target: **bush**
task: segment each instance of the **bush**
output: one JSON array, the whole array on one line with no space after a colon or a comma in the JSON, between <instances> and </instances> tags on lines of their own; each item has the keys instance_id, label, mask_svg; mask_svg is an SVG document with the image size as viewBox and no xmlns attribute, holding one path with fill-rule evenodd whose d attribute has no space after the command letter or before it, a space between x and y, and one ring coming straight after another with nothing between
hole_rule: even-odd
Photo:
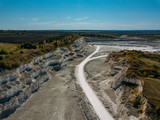
<instances>
[{"instance_id":1,"label":"bush","mask_svg":"<svg viewBox=\"0 0 160 120\"><path fill-rule=\"evenodd\" d=\"M5 59L6 58L10 58L10 55L6 55Z\"/></svg>"},{"instance_id":2,"label":"bush","mask_svg":"<svg viewBox=\"0 0 160 120\"><path fill-rule=\"evenodd\" d=\"M3 60L3 56L0 56L0 60Z\"/></svg>"},{"instance_id":3,"label":"bush","mask_svg":"<svg viewBox=\"0 0 160 120\"><path fill-rule=\"evenodd\" d=\"M54 41L54 46L57 47L58 45L57 40L55 43Z\"/></svg>"},{"instance_id":4,"label":"bush","mask_svg":"<svg viewBox=\"0 0 160 120\"><path fill-rule=\"evenodd\" d=\"M12 68L12 64L7 63L6 68L7 69L11 70Z\"/></svg>"},{"instance_id":5,"label":"bush","mask_svg":"<svg viewBox=\"0 0 160 120\"><path fill-rule=\"evenodd\" d=\"M8 50L1 49L0 52L0 54L8 54L9 53Z\"/></svg>"},{"instance_id":6,"label":"bush","mask_svg":"<svg viewBox=\"0 0 160 120\"><path fill-rule=\"evenodd\" d=\"M6 63L4 61L0 61L0 68L1 68L5 69L6 67Z\"/></svg>"},{"instance_id":7,"label":"bush","mask_svg":"<svg viewBox=\"0 0 160 120\"><path fill-rule=\"evenodd\" d=\"M25 52L21 51L20 50L20 54L23 54Z\"/></svg>"},{"instance_id":8,"label":"bush","mask_svg":"<svg viewBox=\"0 0 160 120\"><path fill-rule=\"evenodd\" d=\"M64 44L67 45L69 44L67 40L64 40Z\"/></svg>"},{"instance_id":9,"label":"bush","mask_svg":"<svg viewBox=\"0 0 160 120\"><path fill-rule=\"evenodd\" d=\"M132 102L134 107L137 108L138 108L139 105L141 105L140 102L140 98L136 97Z\"/></svg>"},{"instance_id":10,"label":"bush","mask_svg":"<svg viewBox=\"0 0 160 120\"><path fill-rule=\"evenodd\" d=\"M20 66L18 62L14 62L16 63L12 64L12 68L16 68Z\"/></svg>"},{"instance_id":11,"label":"bush","mask_svg":"<svg viewBox=\"0 0 160 120\"><path fill-rule=\"evenodd\" d=\"M15 53L11 52L9 53L12 55Z\"/></svg>"},{"instance_id":12,"label":"bush","mask_svg":"<svg viewBox=\"0 0 160 120\"><path fill-rule=\"evenodd\" d=\"M20 48L29 49L36 49L37 47L37 46L29 42L24 42L26 43L22 43L20 46Z\"/></svg>"},{"instance_id":13,"label":"bush","mask_svg":"<svg viewBox=\"0 0 160 120\"><path fill-rule=\"evenodd\" d=\"M148 75L149 78L154 78L154 75Z\"/></svg>"},{"instance_id":14,"label":"bush","mask_svg":"<svg viewBox=\"0 0 160 120\"><path fill-rule=\"evenodd\" d=\"M43 48L42 49L44 48L43 44L39 44L39 48Z\"/></svg>"},{"instance_id":15,"label":"bush","mask_svg":"<svg viewBox=\"0 0 160 120\"><path fill-rule=\"evenodd\" d=\"M50 40L46 40L46 43L50 43L53 42L53 39L48 39Z\"/></svg>"},{"instance_id":16,"label":"bush","mask_svg":"<svg viewBox=\"0 0 160 120\"><path fill-rule=\"evenodd\" d=\"M156 111L160 110L160 107L158 106L156 107L155 108Z\"/></svg>"},{"instance_id":17,"label":"bush","mask_svg":"<svg viewBox=\"0 0 160 120\"><path fill-rule=\"evenodd\" d=\"M136 75L134 71L132 74L132 77L136 77L134 76Z\"/></svg>"}]
</instances>

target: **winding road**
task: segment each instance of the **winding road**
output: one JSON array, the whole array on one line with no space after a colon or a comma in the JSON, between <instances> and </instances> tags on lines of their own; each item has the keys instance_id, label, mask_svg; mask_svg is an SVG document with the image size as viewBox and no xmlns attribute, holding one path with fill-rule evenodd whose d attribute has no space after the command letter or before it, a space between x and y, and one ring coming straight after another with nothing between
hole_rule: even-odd
<instances>
[{"instance_id":1,"label":"winding road","mask_svg":"<svg viewBox=\"0 0 160 120\"><path fill-rule=\"evenodd\" d=\"M108 55L97 56L99 57L91 58L91 57L99 51L100 47L101 46L96 46L96 50L91 54L76 67L75 74L76 78L78 81L83 90L83 91L87 97L89 101L93 107L100 120L114 120L112 116L110 114L105 108L101 101L98 98L92 89L87 82L86 79L84 72L84 68L85 64L91 60L96 59L103 57L105 57Z\"/></svg>"}]
</instances>

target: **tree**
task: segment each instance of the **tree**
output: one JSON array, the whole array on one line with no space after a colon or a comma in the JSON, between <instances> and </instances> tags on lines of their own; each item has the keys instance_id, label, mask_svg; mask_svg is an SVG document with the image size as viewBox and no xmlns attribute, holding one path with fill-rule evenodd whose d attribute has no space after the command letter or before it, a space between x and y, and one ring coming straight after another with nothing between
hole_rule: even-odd
<instances>
[{"instance_id":1,"label":"tree","mask_svg":"<svg viewBox=\"0 0 160 120\"><path fill-rule=\"evenodd\" d=\"M20 46L21 48L28 49L36 49L37 47L37 46L29 42L24 42L26 43L22 43Z\"/></svg>"},{"instance_id":2,"label":"tree","mask_svg":"<svg viewBox=\"0 0 160 120\"><path fill-rule=\"evenodd\" d=\"M0 60L3 60L3 56L0 56Z\"/></svg>"}]
</instances>

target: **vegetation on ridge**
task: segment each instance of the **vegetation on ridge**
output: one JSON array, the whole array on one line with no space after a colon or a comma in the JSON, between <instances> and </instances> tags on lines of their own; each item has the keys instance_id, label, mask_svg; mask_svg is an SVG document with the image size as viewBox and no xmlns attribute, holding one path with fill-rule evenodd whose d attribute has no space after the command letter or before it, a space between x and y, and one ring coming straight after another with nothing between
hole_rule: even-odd
<instances>
[{"instance_id":1,"label":"vegetation on ridge","mask_svg":"<svg viewBox=\"0 0 160 120\"><path fill-rule=\"evenodd\" d=\"M0 43L0 68L4 69L8 69L10 70L18 67L23 64L31 62L31 60L35 57L43 55L49 52L53 51L58 47L67 47L75 41L75 40L80 38L80 36L76 34L68 34L66 35L62 34L62 36L60 36L57 38L56 39L52 38L45 40L34 43L32 43L28 41L25 42L20 44L2 43Z\"/></svg>"},{"instance_id":2,"label":"vegetation on ridge","mask_svg":"<svg viewBox=\"0 0 160 120\"><path fill-rule=\"evenodd\" d=\"M160 107L160 71L160 54L158 53L152 53L137 51L123 51L121 52L115 52L111 54L111 57L114 58L115 61L117 61L122 58L126 58L127 60L127 64L130 66L127 72L126 76L130 78L137 78L144 81L143 94L148 100L151 104L157 107Z\"/></svg>"}]
</instances>

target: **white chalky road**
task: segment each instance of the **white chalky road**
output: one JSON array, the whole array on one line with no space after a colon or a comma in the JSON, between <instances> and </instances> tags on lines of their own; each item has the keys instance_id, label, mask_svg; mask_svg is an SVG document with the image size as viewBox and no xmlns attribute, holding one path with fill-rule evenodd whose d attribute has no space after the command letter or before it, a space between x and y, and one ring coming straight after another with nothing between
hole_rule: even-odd
<instances>
[{"instance_id":1,"label":"white chalky road","mask_svg":"<svg viewBox=\"0 0 160 120\"><path fill-rule=\"evenodd\" d=\"M96 50L83 61L76 67L75 74L76 78L79 82L80 86L82 87L83 91L86 95L89 101L93 107L100 120L114 120L112 116L110 114L105 108L101 101L98 98L92 89L87 82L86 79L84 72L84 68L85 64L91 60L101 58L101 57L105 57L108 55L97 56L99 57L91 58L91 57L99 51L100 47L101 46L97 46Z\"/></svg>"}]
</instances>

